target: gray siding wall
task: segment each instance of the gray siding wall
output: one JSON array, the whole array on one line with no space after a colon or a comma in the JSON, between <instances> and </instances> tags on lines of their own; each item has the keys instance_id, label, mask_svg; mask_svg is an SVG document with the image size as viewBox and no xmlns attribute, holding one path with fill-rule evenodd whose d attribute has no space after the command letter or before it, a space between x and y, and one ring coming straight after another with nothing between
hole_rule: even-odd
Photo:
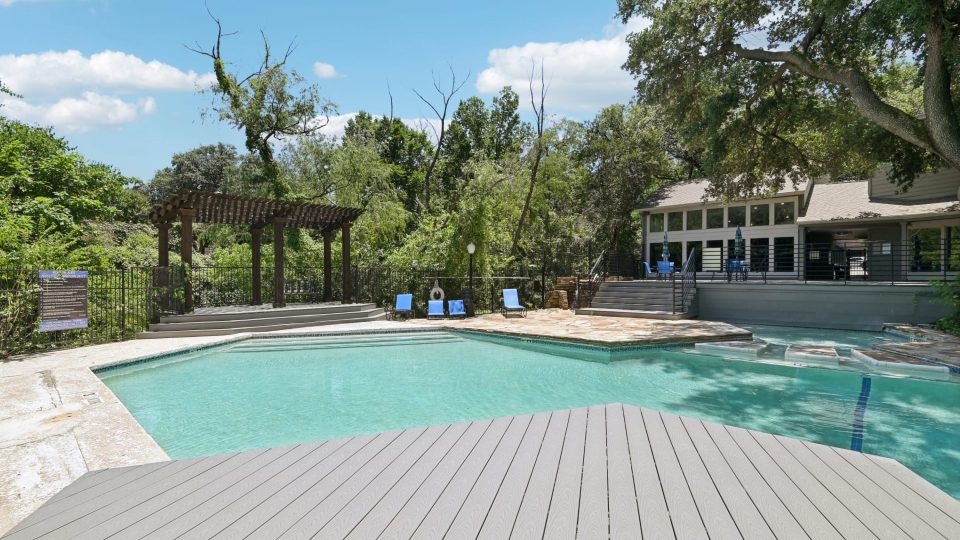
<instances>
[{"instance_id":1,"label":"gray siding wall","mask_svg":"<svg viewBox=\"0 0 960 540\"><path fill-rule=\"evenodd\" d=\"M880 330L884 323L930 323L950 313L938 300L929 286L875 285L824 285L700 284L698 290L699 318L745 324L765 324L808 327L865 330Z\"/></svg>"},{"instance_id":2,"label":"gray siding wall","mask_svg":"<svg viewBox=\"0 0 960 540\"><path fill-rule=\"evenodd\" d=\"M960 172L952 169L944 169L935 173L922 175L915 180L913 186L905 193L899 195L896 191L897 187L887 179L886 171L878 172L870 181L870 196L874 199L895 199L909 201L933 200L957 197L960 186Z\"/></svg>"}]
</instances>

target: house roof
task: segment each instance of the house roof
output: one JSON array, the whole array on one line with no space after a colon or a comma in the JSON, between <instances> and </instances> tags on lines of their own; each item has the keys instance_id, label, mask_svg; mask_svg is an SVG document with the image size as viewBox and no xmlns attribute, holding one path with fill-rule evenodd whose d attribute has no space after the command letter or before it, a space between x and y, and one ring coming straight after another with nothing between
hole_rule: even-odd
<instances>
[{"instance_id":1,"label":"house roof","mask_svg":"<svg viewBox=\"0 0 960 540\"><path fill-rule=\"evenodd\" d=\"M696 179L671 185L664 189L652 200L651 204L640 209L644 210L659 209L669 207L719 202L717 199L703 199L710 183L709 179ZM789 182L777 194L764 197L745 198L741 200L755 200L777 196L800 194L807 190L807 181L805 180L795 186Z\"/></svg>"},{"instance_id":2,"label":"house roof","mask_svg":"<svg viewBox=\"0 0 960 540\"><path fill-rule=\"evenodd\" d=\"M954 200L935 202L916 202L904 201L896 202L871 200L869 196L869 181L858 181L838 183L818 183L813 186L804 215L798 219L798 223L804 224L855 220L860 221L864 220L897 217L915 217L960 212L960 202Z\"/></svg>"}]
</instances>

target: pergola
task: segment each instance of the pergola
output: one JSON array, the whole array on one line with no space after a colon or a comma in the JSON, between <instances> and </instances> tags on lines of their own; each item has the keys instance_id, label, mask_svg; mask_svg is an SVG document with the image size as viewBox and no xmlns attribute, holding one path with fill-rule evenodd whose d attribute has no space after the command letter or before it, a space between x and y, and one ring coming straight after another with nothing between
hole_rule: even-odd
<instances>
[{"instance_id":1,"label":"pergola","mask_svg":"<svg viewBox=\"0 0 960 540\"><path fill-rule=\"evenodd\" d=\"M284 227L314 229L322 231L324 246L324 301L332 300L331 247L333 236L338 228L341 232L343 285L343 303L350 303L352 299L350 252L350 226L364 211L356 208L304 203L203 192L190 191L173 196L151 210L149 218L159 229L159 266L169 266L169 229L172 222L179 219L182 229L181 258L185 264L192 264L193 223L243 225L248 226L252 235L252 305L261 305L261 243L263 228L273 226L274 242L274 307L284 307ZM190 280L185 281L185 310L192 311L193 304Z\"/></svg>"}]
</instances>

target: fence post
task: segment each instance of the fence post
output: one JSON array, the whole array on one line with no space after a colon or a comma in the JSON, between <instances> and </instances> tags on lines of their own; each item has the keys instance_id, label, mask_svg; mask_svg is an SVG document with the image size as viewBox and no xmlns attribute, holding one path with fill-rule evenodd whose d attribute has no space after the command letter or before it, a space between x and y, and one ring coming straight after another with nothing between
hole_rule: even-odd
<instances>
[{"instance_id":1,"label":"fence post","mask_svg":"<svg viewBox=\"0 0 960 540\"><path fill-rule=\"evenodd\" d=\"M120 339L124 340L126 336L126 312L127 308L126 303L126 269L121 268L121 330Z\"/></svg>"}]
</instances>

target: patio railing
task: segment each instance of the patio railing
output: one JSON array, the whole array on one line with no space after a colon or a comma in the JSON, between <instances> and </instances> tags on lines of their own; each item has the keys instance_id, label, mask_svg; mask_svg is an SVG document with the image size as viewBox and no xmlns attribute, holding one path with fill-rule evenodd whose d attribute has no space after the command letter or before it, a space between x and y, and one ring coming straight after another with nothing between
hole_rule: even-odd
<instances>
[{"instance_id":1,"label":"patio railing","mask_svg":"<svg viewBox=\"0 0 960 540\"><path fill-rule=\"evenodd\" d=\"M960 242L937 242L849 241L795 245L791 242L769 245L766 238L763 243L746 241L739 251L732 240L721 247L708 244L701 249L699 241L693 248L689 241L687 247L693 251L681 260L683 264L691 264L699 282L764 283L802 282L807 283L913 283L952 280L960 276Z\"/></svg>"}]
</instances>

